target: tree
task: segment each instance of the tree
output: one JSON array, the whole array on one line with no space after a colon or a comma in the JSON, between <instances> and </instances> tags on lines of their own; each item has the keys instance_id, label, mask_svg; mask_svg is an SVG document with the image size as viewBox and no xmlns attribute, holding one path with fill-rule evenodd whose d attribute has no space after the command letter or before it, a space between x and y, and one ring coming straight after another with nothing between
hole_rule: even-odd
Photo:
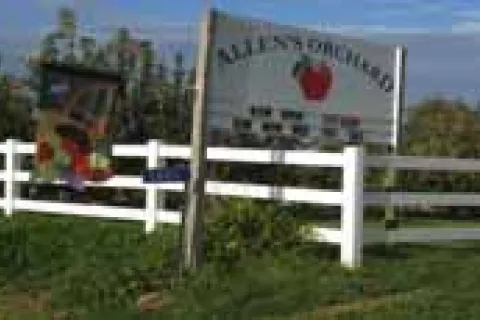
<instances>
[{"instance_id":1,"label":"tree","mask_svg":"<svg viewBox=\"0 0 480 320\"><path fill-rule=\"evenodd\" d=\"M478 158L480 154L480 119L476 115L476 111L468 105L461 101L451 101L438 99L424 101L413 107L410 113L405 131L405 137L402 147L402 152L406 155L419 156L459 158ZM407 171L402 177L403 186L411 190L469 192L479 189L479 175L475 173L430 172L426 170L420 171Z\"/></svg>"},{"instance_id":2,"label":"tree","mask_svg":"<svg viewBox=\"0 0 480 320\"><path fill-rule=\"evenodd\" d=\"M75 62L75 40L77 29L76 15L74 10L70 8L65 7L58 10L57 25L58 33L59 37L68 40L68 52L66 56L66 61L73 63Z\"/></svg>"},{"instance_id":3,"label":"tree","mask_svg":"<svg viewBox=\"0 0 480 320\"><path fill-rule=\"evenodd\" d=\"M42 40L41 45L40 54L39 58L51 60L55 60L59 59L60 55L60 52L57 46L58 33L51 33L47 35L46 35L44 39Z\"/></svg>"},{"instance_id":4,"label":"tree","mask_svg":"<svg viewBox=\"0 0 480 320\"><path fill-rule=\"evenodd\" d=\"M95 64L95 56L96 42L95 38L87 36L81 36L79 40L80 50L81 48L82 54L82 64L83 64L88 67L93 67Z\"/></svg>"},{"instance_id":5,"label":"tree","mask_svg":"<svg viewBox=\"0 0 480 320\"><path fill-rule=\"evenodd\" d=\"M480 122L473 109L468 105L461 101L435 100L427 100L413 107L407 123L403 147L403 152L410 155L435 156L446 156L462 158L474 158L480 156L480 140L478 139L480 131Z\"/></svg>"},{"instance_id":6,"label":"tree","mask_svg":"<svg viewBox=\"0 0 480 320\"><path fill-rule=\"evenodd\" d=\"M0 141L4 141L9 138L13 138L27 140L31 137L29 107L30 109L30 102L27 97L16 92L12 87L12 82L6 78L4 74L0 74L1 81L0 88Z\"/></svg>"}]
</instances>

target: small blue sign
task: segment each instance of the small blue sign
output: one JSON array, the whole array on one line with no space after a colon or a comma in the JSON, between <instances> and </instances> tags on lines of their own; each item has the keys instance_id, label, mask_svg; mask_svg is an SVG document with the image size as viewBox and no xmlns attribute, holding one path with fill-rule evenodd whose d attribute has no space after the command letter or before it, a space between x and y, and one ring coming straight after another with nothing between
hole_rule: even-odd
<instances>
[{"instance_id":1,"label":"small blue sign","mask_svg":"<svg viewBox=\"0 0 480 320\"><path fill-rule=\"evenodd\" d=\"M143 183L150 183L173 182L186 182L190 177L190 168L187 166L176 166L176 167L152 169L145 170L142 175L143 177Z\"/></svg>"}]
</instances>

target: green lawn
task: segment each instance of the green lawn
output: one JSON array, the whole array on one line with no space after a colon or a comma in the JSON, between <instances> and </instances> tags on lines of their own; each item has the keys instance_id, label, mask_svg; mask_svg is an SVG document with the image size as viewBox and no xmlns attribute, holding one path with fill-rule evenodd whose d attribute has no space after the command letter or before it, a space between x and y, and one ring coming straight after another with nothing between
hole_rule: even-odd
<instances>
[{"instance_id":1,"label":"green lawn","mask_svg":"<svg viewBox=\"0 0 480 320\"><path fill-rule=\"evenodd\" d=\"M178 257L178 229L164 226L148 237L143 234L142 224L31 214L19 214L10 219L0 218L0 239L2 246L0 264L0 319L51 319L52 313L60 318L89 319L380 319L477 319L480 312L480 306L477 302L480 295L480 242L456 243L450 246L414 246L366 247L364 268L355 272L349 272L338 265L338 249L320 245L301 245L298 249L267 256L245 258L229 268L219 263L210 263L197 275L178 280L176 268ZM140 312L149 304L156 311ZM139 298L145 300L150 295L152 301L139 303Z\"/></svg>"}]
</instances>

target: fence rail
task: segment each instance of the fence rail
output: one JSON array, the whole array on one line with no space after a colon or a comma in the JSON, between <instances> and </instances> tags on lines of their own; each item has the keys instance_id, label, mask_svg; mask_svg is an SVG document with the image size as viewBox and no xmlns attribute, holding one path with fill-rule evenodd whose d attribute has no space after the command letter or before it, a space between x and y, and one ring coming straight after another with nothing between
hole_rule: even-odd
<instances>
[{"instance_id":1,"label":"fence rail","mask_svg":"<svg viewBox=\"0 0 480 320\"><path fill-rule=\"evenodd\" d=\"M364 192L363 181L365 168L376 168L389 167L412 170L480 171L480 161L472 159L458 159L394 156L364 156L362 148L356 147L346 147L342 153L326 153L309 151L255 150L241 148L208 148L206 155L209 161L292 165L306 167L337 167L343 169L342 190L321 190L288 186L275 186L259 184L212 181L206 181L206 194L213 195L234 196L290 202L341 206L341 228L314 228L310 236L314 241L333 243L341 246L341 262L348 267L355 267L360 265L362 257L362 246L367 243L384 242L424 242L480 239L480 228L421 229L417 228L392 230L363 229L363 211L365 206L374 205L416 206L420 205L449 206L480 206L480 194L457 193ZM35 153L35 144L21 142L11 139L0 145L0 153L5 155L5 168L0 170L0 181L4 181L4 196L0 200L0 206L8 217L18 210L43 213L75 215L135 221L143 221L147 232L152 231L157 223L167 223L178 224L181 220L182 211L164 209L164 191L182 192L186 189L183 183L174 183L144 184L141 176L125 175L117 175L103 183L88 183L89 186L140 190L146 191L145 208L133 208L22 199L18 192L18 184L30 181L30 172L21 170L19 158ZM144 145L114 145L112 151L114 157L131 158L142 158L146 160L146 167L151 168L163 166L166 159L190 159L190 146L167 145L153 139ZM61 180L54 184L63 184Z\"/></svg>"},{"instance_id":2,"label":"fence rail","mask_svg":"<svg viewBox=\"0 0 480 320\"><path fill-rule=\"evenodd\" d=\"M380 168L390 166L395 168L405 170L419 170L442 171L480 171L480 163L479 159L464 159L440 157L434 158L430 157L398 156L366 156L366 165L369 167L373 167Z\"/></svg>"}]
</instances>

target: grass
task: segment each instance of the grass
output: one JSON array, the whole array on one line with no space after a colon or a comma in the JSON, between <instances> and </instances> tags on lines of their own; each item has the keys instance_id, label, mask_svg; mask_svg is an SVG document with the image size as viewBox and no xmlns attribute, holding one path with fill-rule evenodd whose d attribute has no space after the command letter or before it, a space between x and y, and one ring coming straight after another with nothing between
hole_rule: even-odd
<instances>
[{"instance_id":1,"label":"grass","mask_svg":"<svg viewBox=\"0 0 480 320\"><path fill-rule=\"evenodd\" d=\"M246 257L228 268L224 264L210 263L198 275L186 277L181 281L177 279L178 231L171 227L160 227L153 235L145 236L141 224L69 217L52 217L33 214L19 214L10 219L0 218L0 239L2 246L0 261L0 319L51 319L53 314L60 319L206 319L440 319L476 319L480 311L477 301L480 291L480 242L460 242L447 246L419 246L407 245L366 247L364 267L351 273L338 265L338 249L319 245L302 245L296 249L259 257ZM149 305L154 311L143 311Z\"/></svg>"}]
</instances>

